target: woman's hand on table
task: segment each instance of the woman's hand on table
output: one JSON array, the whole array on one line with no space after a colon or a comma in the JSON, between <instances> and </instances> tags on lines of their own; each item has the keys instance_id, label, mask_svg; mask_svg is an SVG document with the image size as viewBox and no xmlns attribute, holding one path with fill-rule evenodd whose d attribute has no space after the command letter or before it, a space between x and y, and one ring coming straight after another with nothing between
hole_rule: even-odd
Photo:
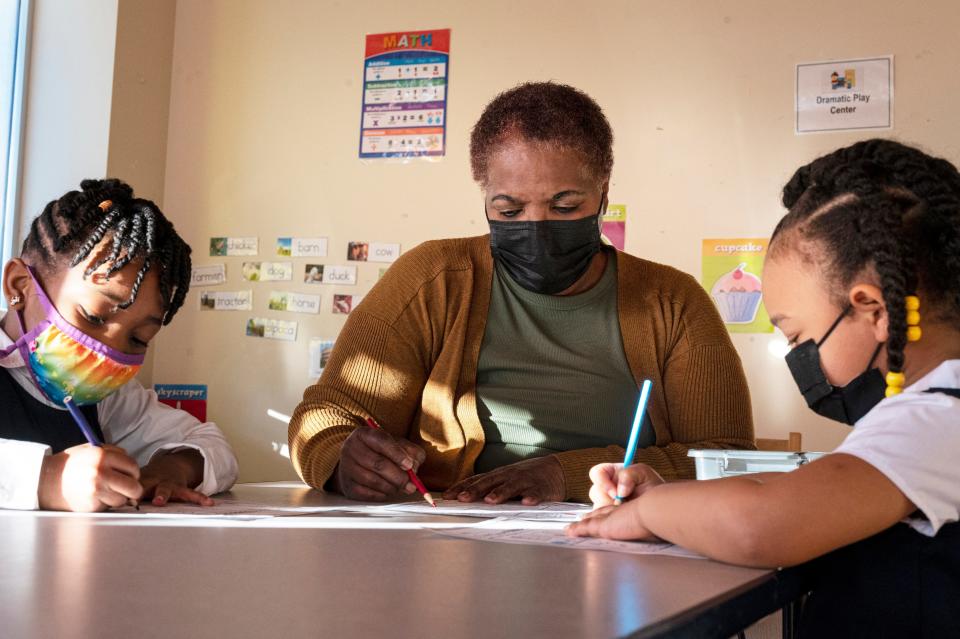
<instances>
[{"instance_id":1,"label":"woman's hand on table","mask_svg":"<svg viewBox=\"0 0 960 639\"><path fill-rule=\"evenodd\" d=\"M566 495L566 486L561 465L555 457L549 455L515 463L481 474L470 477L454 485L444 492L443 498L465 502L483 501L489 504L497 504L519 497L526 506L549 501L562 501Z\"/></svg>"},{"instance_id":2,"label":"woman's hand on table","mask_svg":"<svg viewBox=\"0 0 960 639\"><path fill-rule=\"evenodd\" d=\"M361 427L354 430L343 444L339 463L335 471L334 488L347 498L363 501L382 501L415 493L416 488L410 481L407 469L416 471L425 459L425 452L419 447L404 439L394 437L384 430Z\"/></svg>"},{"instance_id":3,"label":"woman's hand on table","mask_svg":"<svg viewBox=\"0 0 960 639\"><path fill-rule=\"evenodd\" d=\"M634 464L625 468L622 463L604 463L592 467L589 474L593 484L588 495L596 508L615 504L615 498L619 495L624 502L637 498L649 489L666 482L654 469L645 464Z\"/></svg>"}]
</instances>

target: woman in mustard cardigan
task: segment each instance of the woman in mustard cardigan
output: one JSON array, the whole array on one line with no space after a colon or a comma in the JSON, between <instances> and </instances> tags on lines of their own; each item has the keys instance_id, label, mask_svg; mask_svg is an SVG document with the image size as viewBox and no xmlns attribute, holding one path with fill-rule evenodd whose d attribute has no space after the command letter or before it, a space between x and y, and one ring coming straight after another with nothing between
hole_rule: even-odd
<instances>
[{"instance_id":1,"label":"woman in mustard cardigan","mask_svg":"<svg viewBox=\"0 0 960 639\"><path fill-rule=\"evenodd\" d=\"M399 259L350 315L320 380L307 389L289 424L289 441L295 468L307 483L361 500L386 501L415 492L405 470L413 467L430 489L444 489L444 498L495 503L518 498L529 504L552 500L588 500L589 468L599 463L621 461L642 379L654 380L636 459L669 478L693 477L689 448L750 448L753 441L750 400L740 360L709 297L690 275L619 252L601 244L600 228L613 161L611 129L599 106L587 95L567 85L529 82L500 95L489 104L472 131L470 150L473 175L483 190L489 236L425 242ZM377 420L383 430L364 427L367 417Z\"/></svg>"}]
</instances>

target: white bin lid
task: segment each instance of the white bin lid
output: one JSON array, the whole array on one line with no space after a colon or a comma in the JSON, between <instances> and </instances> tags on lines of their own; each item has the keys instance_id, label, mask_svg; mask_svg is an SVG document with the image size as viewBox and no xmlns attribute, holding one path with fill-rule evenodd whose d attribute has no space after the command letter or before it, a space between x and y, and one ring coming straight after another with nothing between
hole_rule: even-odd
<instances>
[{"instance_id":1,"label":"white bin lid","mask_svg":"<svg viewBox=\"0 0 960 639\"><path fill-rule=\"evenodd\" d=\"M688 457L707 459L732 459L755 460L779 460L788 461L797 459L798 455L803 455L807 461L812 461L821 457L827 453L819 452L766 451L757 451L733 449L692 449L688 451Z\"/></svg>"}]
</instances>

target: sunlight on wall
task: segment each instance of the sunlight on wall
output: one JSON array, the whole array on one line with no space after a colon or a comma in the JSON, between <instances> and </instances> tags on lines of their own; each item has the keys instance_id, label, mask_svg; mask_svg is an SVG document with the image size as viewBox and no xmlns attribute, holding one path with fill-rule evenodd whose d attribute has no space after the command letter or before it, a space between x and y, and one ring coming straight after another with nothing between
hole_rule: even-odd
<instances>
[{"instance_id":1,"label":"sunlight on wall","mask_svg":"<svg viewBox=\"0 0 960 639\"><path fill-rule=\"evenodd\" d=\"M768 343L767 348L771 356L778 359L783 359L790 351L790 347L786 339L781 336L773 337Z\"/></svg>"}]
</instances>

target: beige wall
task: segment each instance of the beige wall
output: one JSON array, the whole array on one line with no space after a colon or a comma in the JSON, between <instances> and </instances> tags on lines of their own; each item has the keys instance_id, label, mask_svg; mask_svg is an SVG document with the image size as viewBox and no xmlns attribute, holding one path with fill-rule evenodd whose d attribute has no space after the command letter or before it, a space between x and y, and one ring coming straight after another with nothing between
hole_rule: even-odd
<instances>
[{"instance_id":1,"label":"beige wall","mask_svg":"<svg viewBox=\"0 0 960 639\"><path fill-rule=\"evenodd\" d=\"M124 0L118 5L109 144L106 175L119 177L133 185L137 196L153 200L162 207L167 153L167 142L176 4L174 0ZM155 349L151 349L138 377L145 386L152 386Z\"/></svg>"},{"instance_id":2,"label":"beige wall","mask_svg":"<svg viewBox=\"0 0 960 639\"><path fill-rule=\"evenodd\" d=\"M162 205L167 154L167 139L176 6L176 1L123 0L118 7L109 150L107 161L107 175L120 176L134 186L137 196L151 199Z\"/></svg>"},{"instance_id":3,"label":"beige wall","mask_svg":"<svg viewBox=\"0 0 960 639\"><path fill-rule=\"evenodd\" d=\"M960 63L956 42L960 13L954 0L910 4L893 1L834 3L648 1L567 2L491 0L485 3L409 1L401 5L391 2L178 1L163 204L195 250L196 264L211 263L206 244L212 235L260 236L262 259L267 259L277 235L322 235L331 238L331 264L341 263L348 240L399 241L406 250L425 239L483 233L480 193L469 179L467 133L485 103L497 92L525 80L556 79L585 89L604 107L616 133L616 158L610 200L628 205L627 251L698 274L701 238L767 236L781 213L777 192L794 168L816 155L868 134L793 135L794 64L798 62L890 54L896 55L896 127L892 134L960 161L960 133L954 125L960 102L953 78ZM256 316L299 320L300 336L292 345L244 337L245 313L199 313L196 290L176 321L159 336L154 378L157 382L208 383L210 413L236 445L244 481L292 477L289 463L273 449L286 441L286 425L267 416L268 409L290 414L306 384L308 338L334 336L344 321L330 312L333 288L298 285L254 283ZM356 159L364 34L384 31L452 27L448 157L437 163L363 163ZM769 354L770 335L733 336L748 372L759 436L776 436L800 429L807 449L828 451L844 437L847 428L815 418L806 409L782 361ZM323 293L321 316L267 312L267 294L273 289ZM220 258L228 264L228 290L247 288L238 271L243 258ZM360 265L360 285L342 292L364 293L376 279L377 265Z\"/></svg>"}]
</instances>

